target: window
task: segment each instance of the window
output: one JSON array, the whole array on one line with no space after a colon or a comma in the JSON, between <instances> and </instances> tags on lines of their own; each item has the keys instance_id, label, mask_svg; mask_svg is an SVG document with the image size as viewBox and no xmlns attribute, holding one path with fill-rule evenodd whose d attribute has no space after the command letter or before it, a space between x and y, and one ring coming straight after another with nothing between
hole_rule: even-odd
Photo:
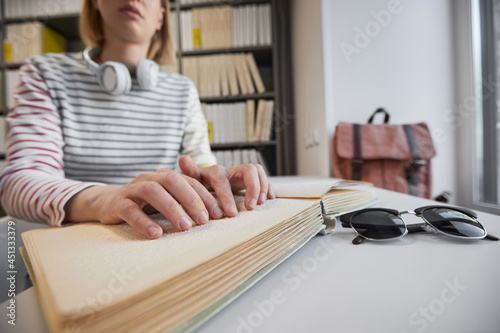
<instances>
[{"instance_id":1,"label":"window","mask_svg":"<svg viewBox=\"0 0 500 333\"><path fill-rule=\"evenodd\" d=\"M471 6L470 11L471 15L472 57L473 70L472 74L474 103L473 131L473 163L472 167L474 178L472 182L473 198L474 205L492 212L500 213L500 170L499 166L500 148L500 113L500 85L500 0L471 0Z\"/></svg>"}]
</instances>

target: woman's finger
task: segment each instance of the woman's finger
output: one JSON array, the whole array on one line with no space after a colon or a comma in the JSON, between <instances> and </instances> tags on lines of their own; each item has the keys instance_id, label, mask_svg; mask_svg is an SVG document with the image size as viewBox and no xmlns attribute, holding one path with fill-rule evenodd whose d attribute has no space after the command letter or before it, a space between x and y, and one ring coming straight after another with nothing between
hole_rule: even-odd
<instances>
[{"instance_id":1,"label":"woman's finger","mask_svg":"<svg viewBox=\"0 0 500 333\"><path fill-rule=\"evenodd\" d=\"M267 176L263 167L259 164L254 164L254 165L257 170L258 176L260 183L260 191L258 199L258 204L262 204L267 200L268 196L269 186L269 182Z\"/></svg>"},{"instance_id":2,"label":"woman's finger","mask_svg":"<svg viewBox=\"0 0 500 333\"><path fill-rule=\"evenodd\" d=\"M231 185L227 177L226 168L222 166L218 165L213 165L215 166L207 167L202 169L202 176L205 181L209 182L210 186L214 189L221 206L227 216L233 217L238 214L233 194L231 189Z\"/></svg>"},{"instance_id":3,"label":"woman's finger","mask_svg":"<svg viewBox=\"0 0 500 333\"><path fill-rule=\"evenodd\" d=\"M163 186L159 183L154 181L148 181L140 184L137 190L136 198L147 203L153 207L159 212L179 230L184 231L189 230L193 224L193 220L175 198L173 198L171 194L167 192ZM209 219L206 217L206 220L199 224L204 224ZM197 218L201 213L195 213Z\"/></svg>"},{"instance_id":4,"label":"woman's finger","mask_svg":"<svg viewBox=\"0 0 500 333\"><path fill-rule=\"evenodd\" d=\"M198 167L194 161L190 156L186 155L182 155L179 159L179 166L183 174L195 179L201 182L201 174Z\"/></svg>"},{"instance_id":5,"label":"woman's finger","mask_svg":"<svg viewBox=\"0 0 500 333\"><path fill-rule=\"evenodd\" d=\"M208 210L210 217L217 219L223 218L224 213L216 198L197 180L187 176L184 176L186 180L197 193L200 197L204 203L206 209Z\"/></svg>"},{"instance_id":6,"label":"woman's finger","mask_svg":"<svg viewBox=\"0 0 500 333\"><path fill-rule=\"evenodd\" d=\"M162 228L156 223L146 214L142 210L138 204L132 200L128 199L121 199L117 204L116 209L120 218L126 222L130 225L136 230L143 235L148 238L153 239L159 238L163 233Z\"/></svg>"},{"instance_id":7,"label":"woman's finger","mask_svg":"<svg viewBox=\"0 0 500 333\"><path fill-rule=\"evenodd\" d=\"M245 164L237 167L241 170L238 174L241 172L246 191L245 196L245 205L248 210L253 210L257 205L259 197L261 190L261 183L259 179L259 174L255 165L251 164Z\"/></svg>"},{"instance_id":8,"label":"woman's finger","mask_svg":"<svg viewBox=\"0 0 500 333\"><path fill-rule=\"evenodd\" d=\"M227 178L228 178L233 190L235 191L245 189L245 207L249 210L253 210L256 206L259 198L260 190L260 184L259 175L256 167L252 164L242 164L244 165L233 166L227 168L228 172Z\"/></svg>"},{"instance_id":9,"label":"woman's finger","mask_svg":"<svg viewBox=\"0 0 500 333\"><path fill-rule=\"evenodd\" d=\"M267 195L268 199L275 199L276 197L275 193L272 187L271 183L269 183L269 186Z\"/></svg>"},{"instance_id":10,"label":"woman's finger","mask_svg":"<svg viewBox=\"0 0 500 333\"><path fill-rule=\"evenodd\" d=\"M209 218L208 212L203 201L198 194L183 176L173 171L169 172L162 172L156 173L158 179L156 180L176 202L176 204L180 204L189 215L194 223L201 225L207 223ZM181 230L187 230L183 228L188 221L177 215L181 212L177 209L173 209L176 217L181 218L182 225L180 224ZM167 203L167 196L164 195L160 197L167 207L175 207L169 200ZM163 214L164 208L152 205Z\"/></svg>"}]
</instances>

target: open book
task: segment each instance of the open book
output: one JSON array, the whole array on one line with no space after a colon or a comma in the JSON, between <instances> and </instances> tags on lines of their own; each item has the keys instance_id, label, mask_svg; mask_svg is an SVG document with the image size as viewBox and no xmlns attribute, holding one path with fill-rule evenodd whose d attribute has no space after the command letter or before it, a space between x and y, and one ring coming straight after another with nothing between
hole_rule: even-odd
<instances>
[{"instance_id":1,"label":"open book","mask_svg":"<svg viewBox=\"0 0 500 333\"><path fill-rule=\"evenodd\" d=\"M377 200L375 195L371 188L372 184L366 182L328 178L304 177L289 176L287 177L271 177L270 181L276 196L280 198L311 199L317 199L322 201L324 212L325 215L334 216L338 215L366 207L373 204Z\"/></svg>"},{"instance_id":2,"label":"open book","mask_svg":"<svg viewBox=\"0 0 500 333\"><path fill-rule=\"evenodd\" d=\"M327 178L287 176L289 177L271 177L271 181L276 196L282 198L295 198L312 199L321 200L322 212L324 216L324 220L325 228L319 233L324 234L332 232L336 226L336 217L342 214L371 206L377 201L377 199L372 189L373 185L367 182Z\"/></svg>"},{"instance_id":3,"label":"open book","mask_svg":"<svg viewBox=\"0 0 500 333\"><path fill-rule=\"evenodd\" d=\"M78 223L60 228L37 229L22 234L26 250L24 256L50 330L56 332L97 332L126 331L163 332L171 330L184 332L194 329L251 286L315 235L324 227L320 200L316 198L308 199L273 199L251 211L246 211L242 197L236 197L239 213L237 217L211 221L204 226L196 226L186 232L179 232L159 214L152 217L164 228L164 235L156 240L146 240L125 223L118 225L105 225L98 223Z\"/></svg>"}]
</instances>

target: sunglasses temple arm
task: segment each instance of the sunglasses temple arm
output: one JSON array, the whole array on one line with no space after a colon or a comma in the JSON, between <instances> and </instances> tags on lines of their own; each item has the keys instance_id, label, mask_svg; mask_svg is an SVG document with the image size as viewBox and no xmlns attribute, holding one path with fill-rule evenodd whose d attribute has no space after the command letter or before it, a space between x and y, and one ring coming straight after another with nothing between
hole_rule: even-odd
<instances>
[{"instance_id":1,"label":"sunglasses temple arm","mask_svg":"<svg viewBox=\"0 0 500 333\"><path fill-rule=\"evenodd\" d=\"M485 237L485 239L496 241L499 241L500 239L497 237L493 235L489 234L488 233Z\"/></svg>"},{"instance_id":2,"label":"sunglasses temple arm","mask_svg":"<svg viewBox=\"0 0 500 333\"><path fill-rule=\"evenodd\" d=\"M358 245L364 242L364 237L363 237L359 235L358 236L354 238L352 242L354 245ZM341 219L341 223L342 227L347 228L351 228L351 224L348 222L342 221Z\"/></svg>"}]
</instances>

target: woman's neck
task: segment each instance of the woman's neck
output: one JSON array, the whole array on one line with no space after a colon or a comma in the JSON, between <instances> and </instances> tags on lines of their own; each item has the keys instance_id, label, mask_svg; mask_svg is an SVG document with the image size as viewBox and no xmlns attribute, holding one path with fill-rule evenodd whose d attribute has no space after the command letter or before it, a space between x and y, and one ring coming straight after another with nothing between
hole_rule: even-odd
<instances>
[{"instance_id":1,"label":"woman's neck","mask_svg":"<svg viewBox=\"0 0 500 333\"><path fill-rule=\"evenodd\" d=\"M99 55L99 62L114 61L122 63L131 71L135 71L135 70L140 59L147 57L148 47L147 45L135 44L128 44L116 43L116 41L113 43L106 42L101 51Z\"/></svg>"}]
</instances>

